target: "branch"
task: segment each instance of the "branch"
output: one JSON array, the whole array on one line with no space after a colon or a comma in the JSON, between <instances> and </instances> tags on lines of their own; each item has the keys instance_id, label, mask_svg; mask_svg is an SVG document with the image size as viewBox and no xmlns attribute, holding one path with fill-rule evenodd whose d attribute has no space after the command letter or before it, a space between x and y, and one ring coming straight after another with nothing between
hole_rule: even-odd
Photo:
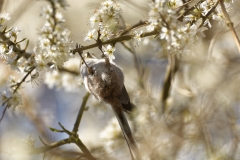
<instances>
[{"instance_id":1,"label":"branch","mask_svg":"<svg viewBox=\"0 0 240 160\"><path fill-rule=\"evenodd\" d=\"M218 0L220 4L223 14L224 17L227 25L231 32L233 36L239 52L240 54L240 42L238 37L234 28L234 25L229 16L224 5L224 4L223 0Z\"/></svg>"},{"instance_id":2,"label":"branch","mask_svg":"<svg viewBox=\"0 0 240 160\"><path fill-rule=\"evenodd\" d=\"M177 21L178 20L182 21L183 17L191 11L195 9L195 6L205 0L201 0L189 8L185 9L187 10L179 16L177 17Z\"/></svg>"},{"instance_id":3,"label":"branch","mask_svg":"<svg viewBox=\"0 0 240 160\"><path fill-rule=\"evenodd\" d=\"M75 139L75 144L79 147L88 159L92 160L96 160L96 158L92 156L92 155L85 145L83 144L81 140L77 137L76 141Z\"/></svg>"},{"instance_id":4,"label":"branch","mask_svg":"<svg viewBox=\"0 0 240 160\"><path fill-rule=\"evenodd\" d=\"M61 72L65 72L71 74L75 76L78 76L79 74L79 72L72 70L70 70L62 66L58 66L58 70Z\"/></svg>"},{"instance_id":5,"label":"branch","mask_svg":"<svg viewBox=\"0 0 240 160\"><path fill-rule=\"evenodd\" d=\"M219 3L219 1L217 1L214 5L203 18L201 26L203 23L204 25L204 23L207 19L215 10Z\"/></svg>"},{"instance_id":6,"label":"branch","mask_svg":"<svg viewBox=\"0 0 240 160\"><path fill-rule=\"evenodd\" d=\"M131 30L136 29L143 26L147 25L149 23L146 21L139 21L138 23L127 29L120 33L120 36L124 35L131 31ZM117 37L119 37L118 35Z\"/></svg>"},{"instance_id":7,"label":"branch","mask_svg":"<svg viewBox=\"0 0 240 160\"><path fill-rule=\"evenodd\" d=\"M74 125L72 132L75 133L79 132L78 131L79 125L81 121L82 116L85 109L86 104L88 99L90 95L91 94L87 92L85 96L83 98L82 105L81 103L80 109L78 113L77 118Z\"/></svg>"},{"instance_id":8,"label":"branch","mask_svg":"<svg viewBox=\"0 0 240 160\"><path fill-rule=\"evenodd\" d=\"M50 150L66 144L73 143L77 145L81 150L84 154L84 156L90 160L96 160L96 158L92 156L92 155L85 145L82 142L77 133L80 122L86 105L88 99L90 95L90 93L86 93L86 94L83 98L83 100L74 125L73 130L72 132L68 131L61 123L59 123L60 127L64 130L53 129L55 128L50 128L52 131L57 132L64 132L68 134L69 136L69 138L65 139L52 143L49 145L48 145L40 139L45 146L37 148L33 148L30 152L29 150L29 154L37 154L44 153Z\"/></svg>"},{"instance_id":9,"label":"branch","mask_svg":"<svg viewBox=\"0 0 240 160\"><path fill-rule=\"evenodd\" d=\"M18 89L19 89L23 82L25 82L26 78L30 75L35 68L36 67L32 67L23 78L18 84L17 82L17 85L13 92L14 93L16 93Z\"/></svg>"},{"instance_id":10,"label":"branch","mask_svg":"<svg viewBox=\"0 0 240 160\"><path fill-rule=\"evenodd\" d=\"M181 10L181 9L189 4L195 0L188 0L190 1L186 2L182 5L176 8L176 9Z\"/></svg>"},{"instance_id":11,"label":"branch","mask_svg":"<svg viewBox=\"0 0 240 160\"><path fill-rule=\"evenodd\" d=\"M112 39L108 40L102 42L102 45L109 44L113 44L119 42L130 40L134 37L131 35L123 35L125 36L116 37ZM75 52L81 53L82 51L97 47L98 45L98 43L96 43L86 46L82 46L79 48L77 48L71 51L74 53L77 53ZM159 34L159 32L155 30L151 32L146 32L141 34L141 38L145 37Z\"/></svg>"},{"instance_id":12,"label":"branch","mask_svg":"<svg viewBox=\"0 0 240 160\"><path fill-rule=\"evenodd\" d=\"M1 118L0 119L0 124L3 119L7 109L7 108L10 106L6 105L2 114Z\"/></svg>"}]
</instances>

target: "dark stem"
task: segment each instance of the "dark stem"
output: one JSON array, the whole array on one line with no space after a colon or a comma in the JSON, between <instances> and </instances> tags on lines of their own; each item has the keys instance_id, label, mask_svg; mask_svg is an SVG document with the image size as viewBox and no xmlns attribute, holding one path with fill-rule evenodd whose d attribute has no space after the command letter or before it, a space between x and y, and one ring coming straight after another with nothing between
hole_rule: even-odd
<instances>
[{"instance_id":1,"label":"dark stem","mask_svg":"<svg viewBox=\"0 0 240 160\"><path fill-rule=\"evenodd\" d=\"M83 98L82 105L81 103L80 109L78 113L77 118L74 125L72 132L77 133L78 131L79 126L82 118L83 113L85 109L87 101L90 95L90 93L86 93L86 94Z\"/></svg>"},{"instance_id":2,"label":"dark stem","mask_svg":"<svg viewBox=\"0 0 240 160\"><path fill-rule=\"evenodd\" d=\"M32 67L23 78L18 84L17 82L17 86L14 90L13 93L16 93L18 89L19 89L23 82L25 82L26 78L30 75L35 68L36 67Z\"/></svg>"},{"instance_id":3,"label":"dark stem","mask_svg":"<svg viewBox=\"0 0 240 160\"><path fill-rule=\"evenodd\" d=\"M0 122L1 124L2 119L3 119L5 114L8 107L8 105L6 105L3 112L1 117Z\"/></svg>"},{"instance_id":4,"label":"dark stem","mask_svg":"<svg viewBox=\"0 0 240 160\"><path fill-rule=\"evenodd\" d=\"M109 44L116 44L114 43L125 41L130 40L134 37L131 35L124 35L126 36L122 36L118 37L108 40L102 42L102 45ZM87 46L83 46L79 48L74 49L72 52L74 53L78 52L78 53L80 52L81 54L82 51L97 47L98 45L98 43L95 43ZM144 37L160 34L159 33L159 32L155 30L151 32L146 32L141 34L142 39Z\"/></svg>"},{"instance_id":5,"label":"dark stem","mask_svg":"<svg viewBox=\"0 0 240 160\"><path fill-rule=\"evenodd\" d=\"M240 42L236 32L234 28L233 22L231 20L228 14L224 5L224 4L223 0L218 0L218 1L220 4L222 11L223 14L227 25L231 32L234 38L236 44L238 48L239 54L240 52Z\"/></svg>"}]
</instances>

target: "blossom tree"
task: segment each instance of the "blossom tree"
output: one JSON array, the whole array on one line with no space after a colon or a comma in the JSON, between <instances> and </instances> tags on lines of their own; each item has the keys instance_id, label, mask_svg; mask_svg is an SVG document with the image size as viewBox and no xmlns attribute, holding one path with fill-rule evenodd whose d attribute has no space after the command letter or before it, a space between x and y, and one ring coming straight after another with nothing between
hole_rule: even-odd
<instances>
[{"instance_id":1,"label":"blossom tree","mask_svg":"<svg viewBox=\"0 0 240 160\"><path fill-rule=\"evenodd\" d=\"M25 155L24 159L31 159L37 154L46 159L97 159L153 159L190 159L240 159L239 134L239 120L240 116L239 103L239 63L240 44L238 36L238 27L234 24L239 22L238 12L239 2L231 0L157 0L147 1L143 9L135 2L108 0L98 2L91 14L86 22L89 27L82 38L84 45L72 39L73 35L82 33L73 33L68 27L67 21L64 17L64 13L71 9L66 0L46 0L46 6L41 7L41 16L45 21L43 27L38 29L38 38L35 43L29 41L28 35L22 35L27 38L19 39L20 31L26 29L15 26L8 27L7 22L11 19L11 15L2 7L0 17L0 42L1 74L1 111L0 121L7 124L10 118L6 118L5 115L16 112L22 112L35 125L39 136L31 135L20 143L24 143L24 151L14 150L10 154ZM94 111L105 115L103 109L106 104L95 101L89 93L84 89L79 70L80 61L84 59L84 55L92 51L91 49L95 49L94 55L99 58L108 58L111 63L120 63L125 60L126 66L122 65L123 71L132 102L136 109L131 113L127 113L139 150L136 157L130 155L120 128L114 116L104 123L98 134L100 143L94 142L85 144L79 127L85 114ZM31 110L28 106L33 96L25 96L29 84L34 88L44 84L52 90L60 89L65 92L75 92L76 97L84 94L79 105L74 107L80 107L72 124L64 125L59 121L57 127L45 126L43 117L35 117L34 113L38 111L36 105L42 101L32 103ZM138 11L147 10L146 19L136 19L137 23L127 22L128 17L123 13L132 4ZM50 141L45 131L49 128L53 136L63 132L67 137ZM5 151L8 147L4 143L0 149L0 157L8 159ZM76 148L71 149L70 144L75 144ZM77 65L73 64L73 60L78 61ZM30 42L35 47L29 47ZM90 110L94 105L96 110ZM5 127L0 124L0 130ZM1 5L6 2L2 0Z\"/></svg>"}]
</instances>

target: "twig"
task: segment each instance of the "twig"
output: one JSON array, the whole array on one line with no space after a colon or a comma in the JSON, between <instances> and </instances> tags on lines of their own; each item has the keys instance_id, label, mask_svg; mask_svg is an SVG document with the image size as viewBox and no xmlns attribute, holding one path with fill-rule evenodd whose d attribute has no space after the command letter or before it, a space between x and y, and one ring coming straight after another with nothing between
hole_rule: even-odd
<instances>
[{"instance_id":1,"label":"twig","mask_svg":"<svg viewBox=\"0 0 240 160\"><path fill-rule=\"evenodd\" d=\"M133 54L133 52L131 48L127 46L124 42L121 42L121 43L125 49L126 49L131 53Z\"/></svg>"},{"instance_id":2,"label":"twig","mask_svg":"<svg viewBox=\"0 0 240 160\"><path fill-rule=\"evenodd\" d=\"M72 70L70 70L64 67L58 67L58 70L61 72L66 72L71 74L75 76L78 76L79 74L79 72Z\"/></svg>"},{"instance_id":3,"label":"twig","mask_svg":"<svg viewBox=\"0 0 240 160\"><path fill-rule=\"evenodd\" d=\"M83 98L83 100L79 111L74 125L73 130L72 132L68 131L61 123L59 123L60 127L64 130L58 130L53 128L49 128L53 131L64 132L68 134L69 136L69 138L65 139L49 144L50 145L46 144L40 137L40 140L45 146L37 148L33 148L29 153L31 154L35 154L44 153L50 150L66 144L73 143L77 145L81 150L84 154L84 156L90 160L95 160L96 158L92 156L92 155L85 145L82 142L79 137L77 133L79 125L81 121L82 116L85 109L86 104L88 99L90 95L91 94L87 93L86 94Z\"/></svg>"},{"instance_id":4,"label":"twig","mask_svg":"<svg viewBox=\"0 0 240 160\"><path fill-rule=\"evenodd\" d=\"M50 127L49 128L52 132L56 132L63 133L64 131L65 130L60 130Z\"/></svg>"},{"instance_id":5,"label":"twig","mask_svg":"<svg viewBox=\"0 0 240 160\"><path fill-rule=\"evenodd\" d=\"M83 113L84 112L87 101L90 95L90 93L86 93L86 94L83 98L82 105L81 103L80 109L78 113L77 118L74 125L72 132L77 133L78 131L79 125L81 121Z\"/></svg>"},{"instance_id":6,"label":"twig","mask_svg":"<svg viewBox=\"0 0 240 160\"><path fill-rule=\"evenodd\" d=\"M2 114L1 118L0 119L0 124L2 120L3 119L5 114L8 107L8 105L6 105Z\"/></svg>"},{"instance_id":7,"label":"twig","mask_svg":"<svg viewBox=\"0 0 240 160\"><path fill-rule=\"evenodd\" d=\"M73 134L69 131L59 122L60 123L58 123L65 133L66 133L70 135L71 135Z\"/></svg>"},{"instance_id":8,"label":"twig","mask_svg":"<svg viewBox=\"0 0 240 160\"><path fill-rule=\"evenodd\" d=\"M47 143L46 144L40 136L39 135L39 140L46 146L48 146Z\"/></svg>"},{"instance_id":9,"label":"twig","mask_svg":"<svg viewBox=\"0 0 240 160\"><path fill-rule=\"evenodd\" d=\"M229 16L224 5L224 4L223 0L218 0L220 4L222 11L224 17L227 25L231 32L233 36L239 52L240 54L240 42L238 37L234 28L234 25Z\"/></svg>"},{"instance_id":10,"label":"twig","mask_svg":"<svg viewBox=\"0 0 240 160\"><path fill-rule=\"evenodd\" d=\"M181 9L189 4L195 0L189 0L189 1L180 6L175 9L180 10L181 10Z\"/></svg>"},{"instance_id":11,"label":"twig","mask_svg":"<svg viewBox=\"0 0 240 160\"><path fill-rule=\"evenodd\" d=\"M32 67L23 78L18 84L17 82L17 86L14 90L13 93L16 93L18 89L19 89L23 82L25 82L26 78L30 75L35 68L36 67Z\"/></svg>"},{"instance_id":12,"label":"twig","mask_svg":"<svg viewBox=\"0 0 240 160\"><path fill-rule=\"evenodd\" d=\"M85 145L83 144L81 140L77 137L76 141L75 139L75 144L79 147L88 159L92 160L96 160L96 158L92 156L92 155Z\"/></svg>"},{"instance_id":13,"label":"twig","mask_svg":"<svg viewBox=\"0 0 240 160\"><path fill-rule=\"evenodd\" d=\"M119 34L120 35L116 37L118 37L122 36L130 32L131 30L136 29L143 26L147 25L149 23L146 21L139 21L138 23L125 30Z\"/></svg>"},{"instance_id":14,"label":"twig","mask_svg":"<svg viewBox=\"0 0 240 160\"><path fill-rule=\"evenodd\" d=\"M29 151L29 154L37 154L44 153L54 148L56 148L65 144L71 143L71 140L70 142L69 138L65 139L64 139L54 143L49 144L49 145L37 148L33 148L33 149Z\"/></svg>"}]
</instances>

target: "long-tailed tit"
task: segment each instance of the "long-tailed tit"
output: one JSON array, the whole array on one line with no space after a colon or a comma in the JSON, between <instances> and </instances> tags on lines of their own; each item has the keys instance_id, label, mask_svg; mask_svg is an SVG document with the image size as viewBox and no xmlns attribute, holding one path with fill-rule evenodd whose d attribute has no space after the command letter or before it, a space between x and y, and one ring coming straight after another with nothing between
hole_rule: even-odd
<instances>
[{"instance_id":1,"label":"long-tailed tit","mask_svg":"<svg viewBox=\"0 0 240 160\"><path fill-rule=\"evenodd\" d=\"M126 117L123 111L130 111L133 109L133 105L130 102L129 96L124 85L124 76L121 69L107 58L103 59L98 59L88 55L88 57L83 59L80 69L80 73L82 77L86 90L92 94L93 94L96 99L103 101L111 105L114 112L116 116L125 138L127 142L131 149L130 150L131 154L133 150L135 157L138 157L138 149L133 135L130 128Z\"/></svg>"}]
</instances>

